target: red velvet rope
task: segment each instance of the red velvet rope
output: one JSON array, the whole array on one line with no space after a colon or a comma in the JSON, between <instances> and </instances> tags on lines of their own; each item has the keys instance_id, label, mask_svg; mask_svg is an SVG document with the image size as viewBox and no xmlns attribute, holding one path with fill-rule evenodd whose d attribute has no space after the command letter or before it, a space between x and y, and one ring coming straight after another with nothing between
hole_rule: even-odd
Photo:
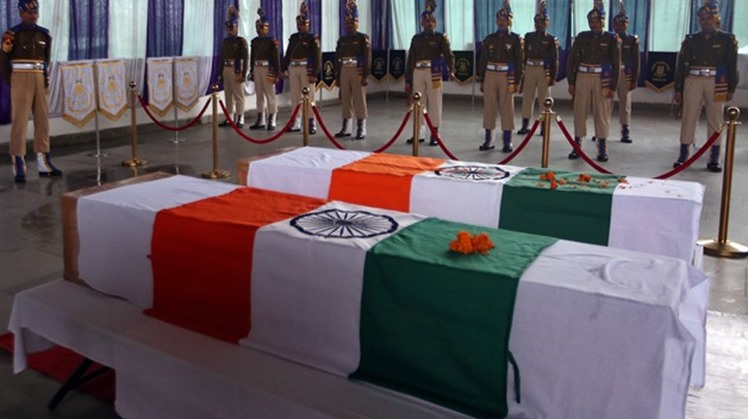
<instances>
[{"instance_id":1,"label":"red velvet rope","mask_svg":"<svg viewBox=\"0 0 748 419\"><path fill-rule=\"evenodd\" d=\"M461 160L451 152L444 144L438 133L435 128L434 128L428 112L424 112L424 118L429 129L432 138L436 139L437 143L442 150L450 159L455 160ZM414 142L418 140L414 138Z\"/></svg>"},{"instance_id":2,"label":"red velvet rope","mask_svg":"<svg viewBox=\"0 0 748 419\"><path fill-rule=\"evenodd\" d=\"M705 153L716 141L719 136L723 130L723 126L717 130L701 148L692 156L679 166L673 169L654 178L655 179L666 179L671 177L679 173L689 167Z\"/></svg>"},{"instance_id":3,"label":"red velvet rope","mask_svg":"<svg viewBox=\"0 0 748 419\"><path fill-rule=\"evenodd\" d=\"M412 110L408 110L398 130L392 138L386 143L381 147L373 151L375 153L380 153L384 151L390 147L400 137L412 114Z\"/></svg>"},{"instance_id":4,"label":"red velvet rope","mask_svg":"<svg viewBox=\"0 0 748 419\"><path fill-rule=\"evenodd\" d=\"M557 115L556 120L558 125L569 143L580 157L587 163L596 170L601 173L607 174L611 174L613 173L597 164L587 156L571 137L567 129L559 117Z\"/></svg>"},{"instance_id":5,"label":"red velvet rope","mask_svg":"<svg viewBox=\"0 0 748 419\"><path fill-rule=\"evenodd\" d=\"M156 120L154 116L150 111L148 106L143 100L142 96L138 95L139 102L146 113L153 122L158 126L163 129L170 131L182 131L187 129L193 126L202 117L211 101L211 100L206 101L205 105L196 117L191 121L187 124L181 127L173 127L162 124L160 121Z\"/></svg>"},{"instance_id":6,"label":"red velvet rope","mask_svg":"<svg viewBox=\"0 0 748 419\"><path fill-rule=\"evenodd\" d=\"M500 165L507 164L517 156L526 146L532 138L538 127L542 118L538 118L535 122L526 136L517 148L509 155L498 163Z\"/></svg>"},{"instance_id":7,"label":"red velvet rope","mask_svg":"<svg viewBox=\"0 0 748 419\"><path fill-rule=\"evenodd\" d=\"M293 123L300 109L300 104L297 105L292 114L289 120L283 128L276 134L266 139L262 140L258 140L250 137L246 135L238 128L233 120L230 116L222 100L219 99L219 103L227 121L234 130L239 136L245 140L249 141L256 144L266 144L276 140L281 136L286 133Z\"/></svg>"},{"instance_id":8,"label":"red velvet rope","mask_svg":"<svg viewBox=\"0 0 748 419\"><path fill-rule=\"evenodd\" d=\"M346 148L337 141L331 134L324 123L318 110L317 106L312 106L313 112L322 130L327 137L333 144L337 148L341 150L346 150Z\"/></svg>"}]
</instances>

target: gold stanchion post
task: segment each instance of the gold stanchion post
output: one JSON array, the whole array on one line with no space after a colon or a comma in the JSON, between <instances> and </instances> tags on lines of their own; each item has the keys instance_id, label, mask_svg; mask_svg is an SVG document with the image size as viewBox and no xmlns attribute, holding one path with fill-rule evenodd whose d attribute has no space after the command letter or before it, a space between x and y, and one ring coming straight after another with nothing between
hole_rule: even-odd
<instances>
[{"instance_id":1,"label":"gold stanchion post","mask_svg":"<svg viewBox=\"0 0 748 419\"><path fill-rule=\"evenodd\" d=\"M229 171L219 169L218 131L218 85L214 84L212 87L212 93L211 97L212 103L212 136L213 158L213 170L210 172L201 174L201 177L214 180L227 178L231 175Z\"/></svg>"},{"instance_id":2,"label":"gold stanchion post","mask_svg":"<svg viewBox=\"0 0 748 419\"><path fill-rule=\"evenodd\" d=\"M309 96L311 92L307 86L302 89L303 100L302 101L302 118L303 140L303 146L309 146L309 122L310 100Z\"/></svg>"},{"instance_id":3,"label":"gold stanchion post","mask_svg":"<svg viewBox=\"0 0 748 419\"><path fill-rule=\"evenodd\" d=\"M131 136L132 158L121 162L123 166L134 168L135 167L145 166L149 161L138 157L137 119L136 118L137 106L136 108L137 100L136 83L132 80L129 84L130 89L131 113Z\"/></svg>"},{"instance_id":4,"label":"gold stanchion post","mask_svg":"<svg viewBox=\"0 0 748 419\"><path fill-rule=\"evenodd\" d=\"M419 149L420 129L422 113L421 103L422 95L420 92L415 92L412 97L413 103L413 109L412 113L413 117L413 134L412 155L417 157L419 154Z\"/></svg>"},{"instance_id":5,"label":"gold stanchion post","mask_svg":"<svg viewBox=\"0 0 748 419\"><path fill-rule=\"evenodd\" d=\"M721 201L720 216L718 238L714 239L699 241L698 243L704 246L704 250L707 255L722 257L739 258L748 256L748 249L745 245L727 240L729 219L729 214L731 199L731 190L733 170L736 133L736 126L740 124L737 120L740 114L738 107L730 107L727 112L729 119L727 133L727 145L725 153L725 169L723 175L723 181Z\"/></svg>"},{"instance_id":6,"label":"gold stanchion post","mask_svg":"<svg viewBox=\"0 0 748 419\"><path fill-rule=\"evenodd\" d=\"M542 121L543 127L543 135L542 156L541 167L546 169L549 165L550 141L550 133L551 119L554 114L553 110L554 102L553 98L547 97L544 101L545 110L544 117Z\"/></svg>"}]
</instances>

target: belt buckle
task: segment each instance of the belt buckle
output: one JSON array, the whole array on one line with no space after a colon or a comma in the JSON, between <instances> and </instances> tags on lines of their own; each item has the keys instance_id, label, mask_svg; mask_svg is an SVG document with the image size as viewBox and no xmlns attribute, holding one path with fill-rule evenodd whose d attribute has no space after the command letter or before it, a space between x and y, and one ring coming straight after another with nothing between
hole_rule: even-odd
<instances>
[{"instance_id":1,"label":"belt buckle","mask_svg":"<svg viewBox=\"0 0 748 419\"><path fill-rule=\"evenodd\" d=\"M711 76L711 70L709 69L700 69L700 75L705 76Z\"/></svg>"}]
</instances>

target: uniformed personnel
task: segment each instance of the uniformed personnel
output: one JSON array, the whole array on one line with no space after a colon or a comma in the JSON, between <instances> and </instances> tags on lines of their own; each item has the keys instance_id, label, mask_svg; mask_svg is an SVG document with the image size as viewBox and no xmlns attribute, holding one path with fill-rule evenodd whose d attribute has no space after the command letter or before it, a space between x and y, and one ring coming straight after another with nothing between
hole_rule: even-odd
<instances>
[{"instance_id":1,"label":"uniformed personnel","mask_svg":"<svg viewBox=\"0 0 748 419\"><path fill-rule=\"evenodd\" d=\"M252 39L251 43L250 66L250 80L255 83L257 118L255 123L249 128L253 130L265 128L265 103L267 99L267 130L272 131L276 129L277 106L275 86L280 68L279 44L276 38L269 36L269 22L262 8L258 8L259 17L255 24L258 36Z\"/></svg>"},{"instance_id":2,"label":"uniformed personnel","mask_svg":"<svg viewBox=\"0 0 748 419\"><path fill-rule=\"evenodd\" d=\"M15 183L22 183L26 181L27 170L25 160L26 148L26 134L29 117L33 112L34 130L34 140L33 147L36 157L39 176L61 176L62 172L51 163L50 150L47 89L48 85L48 69L50 58L52 39L47 28L37 25L38 15L38 2L34 0L19 0L18 9L21 19L21 23L5 31L3 36L2 51L0 55L0 68L3 78L10 83L11 90L12 122L9 149Z\"/></svg>"},{"instance_id":3,"label":"uniformed personnel","mask_svg":"<svg viewBox=\"0 0 748 419\"><path fill-rule=\"evenodd\" d=\"M340 89L342 108L342 129L334 136L339 138L351 136L351 121L354 109L357 122L357 126L355 139L360 140L364 139L366 135L366 122L367 114L366 91L371 65L371 44L369 36L358 31L359 12L355 0L348 0L345 9L345 24L346 34L339 38L336 49L335 71L337 83Z\"/></svg>"},{"instance_id":4,"label":"uniformed personnel","mask_svg":"<svg viewBox=\"0 0 748 419\"><path fill-rule=\"evenodd\" d=\"M244 118L245 99L244 92L244 83L246 79L248 69L249 49L246 39L238 35L239 12L234 6L230 6L228 10L228 18L225 24L225 29L227 36L222 42L221 51L221 59L223 63L223 70L222 77L227 110L239 128L243 128ZM228 125L228 121L225 121L219 125L224 126Z\"/></svg>"},{"instance_id":5,"label":"uniformed personnel","mask_svg":"<svg viewBox=\"0 0 748 419\"><path fill-rule=\"evenodd\" d=\"M557 38L547 32L550 22L546 1L542 0L538 4L537 12L534 17L534 23L535 31L526 33L524 40L524 55L525 63L523 80L519 87L522 94L522 127L517 133L521 135L527 135L529 122L534 114L534 106L536 98L541 105L545 98L552 96L550 87L554 86L559 66L559 42ZM544 134L545 125L541 124L540 136Z\"/></svg>"},{"instance_id":6,"label":"uniformed personnel","mask_svg":"<svg viewBox=\"0 0 748 419\"><path fill-rule=\"evenodd\" d=\"M297 32L291 35L282 64L283 77L289 79L291 103L293 109L301 102L303 87L308 87L310 91L310 104L314 106L314 91L321 68L322 57L319 37L310 32L310 22L308 9L306 1L301 1L300 12L296 18ZM290 132L301 132L301 110L298 115ZM317 130L314 118L310 117L308 121L310 134L315 134Z\"/></svg>"},{"instance_id":7,"label":"uniformed personnel","mask_svg":"<svg viewBox=\"0 0 748 419\"><path fill-rule=\"evenodd\" d=\"M480 60L477 72L477 78L480 83L480 91L484 93L484 108L483 127L485 131L484 143L479 146L479 150L483 151L493 149L493 131L496 127L496 116L498 112L501 116L502 140L502 152L509 152L513 151L511 137L514 126L514 109L513 96L523 75L523 41L520 35L510 31L512 23L513 14L508 0L504 0L503 5L496 14L497 31L489 35L483 40Z\"/></svg>"},{"instance_id":8,"label":"uniformed personnel","mask_svg":"<svg viewBox=\"0 0 748 419\"><path fill-rule=\"evenodd\" d=\"M632 105L632 92L637 86L640 69L640 54L639 39L637 35L626 33L630 22L626 12L623 0L619 0L619 12L614 18L614 29L621 42L621 72L618 79L617 94L619 102L619 121L621 125L621 141L625 143L633 143L630 134L630 128Z\"/></svg>"},{"instance_id":9,"label":"uniformed personnel","mask_svg":"<svg viewBox=\"0 0 748 419\"><path fill-rule=\"evenodd\" d=\"M673 166L678 167L689 158L691 148L694 142L695 131L701 111L702 101L705 107L708 127L707 138L711 137L720 127L723 121L724 102L732 100L738 82L737 61L737 41L733 34L721 31L719 9L715 1L706 0L704 6L699 9L698 14L701 31L687 35L680 48L675 77L675 91L674 102L682 105L682 113L679 156ZM709 171L717 173L722 171L720 164L720 154L721 134L710 151L707 167Z\"/></svg>"},{"instance_id":10,"label":"uniformed personnel","mask_svg":"<svg viewBox=\"0 0 748 419\"><path fill-rule=\"evenodd\" d=\"M616 90L620 69L620 52L618 37L611 32L604 31L605 12L602 0L595 0L593 8L587 15L590 31L580 32L574 41L567 63L568 89L573 101L575 142L581 148L583 139L587 134L586 122L590 108L593 113L598 150L597 161L608 162L607 145L611 113L611 102ZM576 151L572 150L568 157L573 160L579 157Z\"/></svg>"},{"instance_id":11,"label":"uniformed personnel","mask_svg":"<svg viewBox=\"0 0 748 419\"><path fill-rule=\"evenodd\" d=\"M451 50L449 39L446 34L435 31L437 21L434 12L437 6L435 1L427 0L425 8L421 15L421 23L423 31L413 36L408 53L406 65L405 80L405 92L409 95L416 91L421 92L431 120L437 133L442 121L442 97L443 93L442 76L442 69L447 66L450 80L454 80L455 58ZM431 135L429 146L439 145L437 139ZM412 143L414 139L410 138L406 143ZM418 142L423 142L424 138L419 138ZM424 129L425 123L420 126Z\"/></svg>"}]
</instances>

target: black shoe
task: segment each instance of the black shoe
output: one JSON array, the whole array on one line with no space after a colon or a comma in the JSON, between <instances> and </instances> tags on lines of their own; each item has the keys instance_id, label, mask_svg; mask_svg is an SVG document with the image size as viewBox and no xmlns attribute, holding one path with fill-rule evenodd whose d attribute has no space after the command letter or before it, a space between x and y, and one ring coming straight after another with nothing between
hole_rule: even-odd
<instances>
[{"instance_id":1,"label":"black shoe","mask_svg":"<svg viewBox=\"0 0 748 419\"><path fill-rule=\"evenodd\" d=\"M483 143L483 144L479 146L479 150L481 151L485 151L492 150L496 147L492 144L490 144L486 142Z\"/></svg>"},{"instance_id":2,"label":"black shoe","mask_svg":"<svg viewBox=\"0 0 748 419\"><path fill-rule=\"evenodd\" d=\"M598 154L597 158L595 159L599 162L606 162L609 160L607 154Z\"/></svg>"},{"instance_id":3,"label":"black shoe","mask_svg":"<svg viewBox=\"0 0 748 419\"><path fill-rule=\"evenodd\" d=\"M543 137L545 135L544 131L541 130L539 134L537 135Z\"/></svg>"},{"instance_id":4,"label":"black shoe","mask_svg":"<svg viewBox=\"0 0 748 419\"><path fill-rule=\"evenodd\" d=\"M714 173L721 173L722 171L722 167L718 164L720 163L707 163L707 170Z\"/></svg>"},{"instance_id":5,"label":"black shoe","mask_svg":"<svg viewBox=\"0 0 748 419\"><path fill-rule=\"evenodd\" d=\"M26 181L26 176L22 174L17 174L19 175L15 175L14 178L15 183L25 183Z\"/></svg>"},{"instance_id":6,"label":"black shoe","mask_svg":"<svg viewBox=\"0 0 748 419\"><path fill-rule=\"evenodd\" d=\"M317 133L317 131L316 127L310 127L309 132L310 135L313 135Z\"/></svg>"},{"instance_id":7,"label":"black shoe","mask_svg":"<svg viewBox=\"0 0 748 419\"><path fill-rule=\"evenodd\" d=\"M242 122L238 122L237 124L236 122L236 127L241 129L242 127L243 129L244 123Z\"/></svg>"},{"instance_id":8,"label":"black shoe","mask_svg":"<svg viewBox=\"0 0 748 419\"><path fill-rule=\"evenodd\" d=\"M42 177L57 177L62 176L63 172L61 170L57 169L53 169L52 171L48 172L39 172L39 176Z\"/></svg>"},{"instance_id":9,"label":"black shoe","mask_svg":"<svg viewBox=\"0 0 748 419\"><path fill-rule=\"evenodd\" d=\"M513 147L510 145L504 145L502 148L502 152L504 153L508 153L513 151Z\"/></svg>"},{"instance_id":10,"label":"black shoe","mask_svg":"<svg viewBox=\"0 0 748 419\"><path fill-rule=\"evenodd\" d=\"M572 150L568 155L568 159L575 159L579 158L579 154L575 151L577 150Z\"/></svg>"},{"instance_id":11,"label":"black shoe","mask_svg":"<svg viewBox=\"0 0 748 419\"><path fill-rule=\"evenodd\" d=\"M434 147L432 146L437 146L439 145L439 141L433 138L431 138L428 145Z\"/></svg>"},{"instance_id":12,"label":"black shoe","mask_svg":"<svg viewBox=\"0 0 748 419\"><path fill-rule=\"evenodd\" d=\"M347 133L342 131L337 133L333 136L336 138L341 138L350 137L351 135L351 133Z\"/></svg>"},{"instance_id":13,"label":"black shoe","mask_svg":"<svg viewBox=\"0 0 748 419\"><path fill-rule=\"evenodd\" d=\"M594 135L591 139L592 142L596 142L596 138Z\"/></svg>"},{"instance_id":14,"label":"black shoe","mask_svg":"<svg viewBox=\"0 0 748 419\"><path fill-rule=\"evenodd\" d=\"M406 140L407 145L408 144L412 144L413 143L413 139L412 137ZM419 143L421 143L425 142L425 139L423 138L419 138Z\"/></svg>"},{"instance_id":15,"label":"black shoe","mask_svg":"<svg viewBox=\"0 0 748 419\"><path fill-rule=\"evenodd\" d=\"M621 142L629 144L633 142L631 138L627 136L621 138Z\"/></svg>"},{"instance_id":16,"label":"black shoe","mask_svg":"<svg viewBox=\"0 0 748 419\"><path fill-rule=\"evenodd\" d=\"M672 167L675 168L681 167L680 166L684 163L677 161L673 163Z\"/></svg>"},{"instance_id":17,"label":"black shoe","mask_svg":"<svg viewBox=\"0 0 748 419\"><path fill-rule=\"evenodd\" d=\"M359 131L356 135L354 139L357 140L364 140L366 136L363 132Z\"/></svg>"},{"instance_id":18,"label":"black shoe","mask_svg":"<svg viewBox=\"0 0 748 419\"><path fill-rule=\"evenodd\" d=\"M301 128L291 128L287 131L290 132L294 133L298 132L301 132Z\"/></svg>"},{"instance_id":19,"label":"black shoe","mask_svg":"<svg viewBox=\"0 0 748 419\"><path fill-rule=\"evenodd\" d=\"M529 131L527 127L522 127L521 129L517 131L517 134L521 135L525 135L530 132Z\"/></svg>"},{"instance_id":20,"label":"black shoe","mask_svg":"<svg viewBox=\"0 0 748 419\"><path fill-rule=\"evenodd\" d=\"M252 125L248 128L251 130L265 129L265 125L262 125L258 123ZM268 129L269 130L270 130L269 126ZM273 128L274 130L274 127Z\"/></svg>"},{"instance_id":21,"label":"black shoe","mask_svg":"<svg viewBox=\"0 0 748 419\"><path fill-rule=\"evenodd\" d=\"M229 126L229 124L228 120L225 120L217 125L220 127L224 127Z\"/></svg>"},{"instance_id":22,"label":"black shoe","mask_svg":"<svg viewBox=\"0 0 748 419\"><path fill-rule=\"evenodd\" d=\"M276 128L276 126L274 125L268 125L267 127L267 131L274 131Z\"/></svg>"}]
</instances>

